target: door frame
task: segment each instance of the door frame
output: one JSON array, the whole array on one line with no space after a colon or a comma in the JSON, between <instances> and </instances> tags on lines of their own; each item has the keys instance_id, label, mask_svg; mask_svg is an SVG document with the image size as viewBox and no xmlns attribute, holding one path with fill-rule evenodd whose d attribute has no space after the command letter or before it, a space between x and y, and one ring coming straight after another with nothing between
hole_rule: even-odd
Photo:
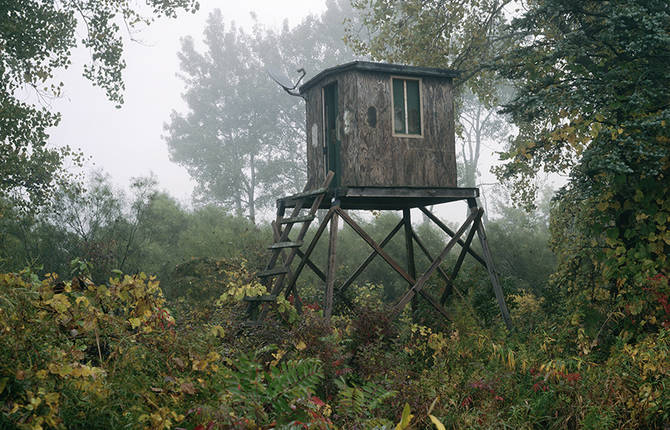
<instances>
[{"instance_id":1,"label":"door frame","mask_svg":"<svg viewBox=\"0 0 670 430\"><path fill-rule=\"evenodd\" d=\"M340 155L341 144L338 131L339 123L339 88L337 80L321 87L322 99L323 142L324 166L324 175L327 175L329 170L334 171L334 176L331 182L331 188L337 188L340 186L341 166L341 153ZM334 123L329 128L329 117L327 107L329 104L334 108L335 112ZM332 132L332 138L328 137L330 132ZM327 103L333 97L332 103Z\"/></svg>"}]
</instances>

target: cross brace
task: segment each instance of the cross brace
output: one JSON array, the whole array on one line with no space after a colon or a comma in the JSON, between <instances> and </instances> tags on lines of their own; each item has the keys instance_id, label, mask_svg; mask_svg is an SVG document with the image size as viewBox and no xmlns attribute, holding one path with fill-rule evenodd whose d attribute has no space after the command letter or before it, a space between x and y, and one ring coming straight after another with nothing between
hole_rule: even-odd
<instances>
[{"instance_id":1,"label":"cross brace","mask_svg":"<svg viewBox=\"0 0 670 430\"><path fill-rule=\"evenodd\" d=\"M334 201L309 244L304 252L298 247L279 247L273 255L272 267L285 250L290 253L284 260L286 270L277 270L278 278L270 296L276 296L284 290L286 296L293 294L299 307L299 299L296 287L296 282L305 266L309 266L326 285L324 304L324 316L329 319L332 313L334 296L345 298L344 292L378 255L409 284L409 288L393 307L392 312L394 316L400 314L409 302L413 302L417 296L424 298L436 310L446 318L451 319L443 306L453 289L462 296L453 284L463 264L466 254L470 255L487 269L503 319L509 330L513 327L493 262L482 222L483 209L477 207L475 198L467 198L470 214L458 230L453 231L425 207L418 207L422 212L451 238L442 251L434 259L419 238L411 225L409 209L403 210L403 218L379 244L372 238L340 206L339 201ZM340 218L373 249L363 262L339 287L335 287L336 252L338 224ZM277 221L273 225L275 242L290 242L288 231L295 221L306 221L298 237L293 243L301 241L318 206L323 195L317 195L309 214L303 217L298 217L302 202L298 198L289 222L283 222L283 209L280 204ZM407 257L407 271L382 248L404 227ZM319 240L329 225L328 265L324 274L310 258ZM439 301L424 289L427 282L436 270L446 282ZM414 260L414 243L416 243L430 261L429 267L421 276L417 276ZM457 243L462 248L450 275L440 266ZM470 247L476 234L480 242L483 256L479 254ZM290 267L290 263L296 255L299 262L293 271Z\"/></svg>"}]
</instances>

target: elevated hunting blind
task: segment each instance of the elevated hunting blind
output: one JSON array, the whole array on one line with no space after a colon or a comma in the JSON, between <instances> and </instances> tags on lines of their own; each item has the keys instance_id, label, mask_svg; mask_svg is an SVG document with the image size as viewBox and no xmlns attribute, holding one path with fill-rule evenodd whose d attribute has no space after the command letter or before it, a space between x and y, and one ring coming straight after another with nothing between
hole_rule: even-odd
<instances>
[{"instance_id":1,"label":"elevated hunting blind","mask_svg":"<svg viewBox=\"0 0 670 430\"><path fill-rule=\"evenodd\" d=\"M419 295L445 317L450 318L444 306L454 289L453 282L468 254L487 268L494 292L505 323L510 329L511 321L489 248L482 222L483 209L478 207L478 188L457 188L456 177L453 82L458 73L450 70L358 61L323 70L300 87L298 94L282 84L286 92L303 97L306 102L307 158L308 182L303 193L277 199L277 219L273 221L274 243L269 246L271 256L265 270L257 274L271 294L247 298L250 324L260 323L269 309L267 303L275 302L278 295L292 296L299 311L301 304L297 281L303 269L308 266L324 283L324 316L330 319L335 295L350 304L344 293L378 255L410 285L407 291L394 305L393 314L399 314L410 301L415 306ZM336 286L336 249L339 217L351 227L372 249L370 254L341 285ZM346 210L401 210L402 218L381 242L374 241L347 212ZM420 210L450 237L442 252L434 258L413 229L410 216L413 208ZM470 215L455 232L429 210L426 206L466 200ZM407 262L403 266L382 249L402 228L404 232ZM327 225L330 226L327 266L325 272L310 258ZM438 300L424 286L436 271L445 282ZM303 240L319 209L328 209L308 245ZM418 276L413 245L417 245L430 262L426 270ZM446 257L457 244L461 248L455 264L448 270L442 267ZM476 233L482 250L475 251L471 246ZM294 225L300 226L294 238L290 238Z\"/></svg>"},{"instance_id":2,"label":"elevated hunting blind","mask_svg":"<svg viewBox=\"0 0 670 430\"><path fill-rule=\"evenodd\" d=\"M365 186L456 187L456 173L453 96L452 82L456 72L438 69L356 61L324 70L299 88L306 102L308 184L315 187L323 182L329 170L335 173L331 186Z\"/></svg>"}]
</instances>

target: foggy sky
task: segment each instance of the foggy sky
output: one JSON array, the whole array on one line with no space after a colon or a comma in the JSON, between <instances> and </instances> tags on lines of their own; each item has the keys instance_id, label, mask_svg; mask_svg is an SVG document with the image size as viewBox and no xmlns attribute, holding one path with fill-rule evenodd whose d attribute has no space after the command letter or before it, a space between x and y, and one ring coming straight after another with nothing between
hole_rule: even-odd
<instances>
[{"instance_id":1,"label":"foggy sky","mask_svg":"<svg viewBox=\"0 0 670 430\"><path fill-rule=\"evenodd\" d=\"M179 68L177 54L180 48L179 38L190 35L197 43L201 41L208 14L215 8L221 9L226 22L234 20L239 27L249 29L253 22L251 12L255 13L259 22L278 29L286 17L292 27L309 14L319 14L325 10L325 0L294 0L272 1L266 0L228 1L200 0L200 10L195 14L181 13L177 19L161 19L135 36L141 43L126 41L124 57L128 66L124 72L125 92L125 104L119 110L106 98L104 92L82 77L82 66L89 56L87 50L80 48L73 52L72 66L55 77L65 83L64 97L51 101L52 108L63 115L59 126L50 130L50 144L56 146L68 145L74 149L80 149L91 158L85 167L86 171L93 169L101 169L110 174L115 185L120 188L127 188L130 178L155 173L159 182L159 188L168 192L183 203L189 204L194 184L184 168L170 162L166 143L161 138L164 123L168 122L170 113L173 109L184 111L186 106L181 97L185 86L177 75Z\"/></svg>"},{"instance_id":2,"label":"foggy sky","mask_svg":"<svg viewBox=\"0 0 670 430\"><path fill-rule=\"evenodd\" d=\"M200 0L200 10L195 14L181 13L177 19L161 19L134 36L141 44L126 39L124 57L128 66L124 72L125 92L125 103L120 110L105 98L104 92L82 77L82 66L91 56L85 49L79 48L73 52L72 65L68 70L56 74L56 79L64 81L64 96L51 102L52 108L63 115L59 126L51 130L50 144L56 146L68 145L85 153L90 159L84 168L86 172L98 169L110 174L115 187L127 190L132 177L146 176L153 172L157 178L160 190L165 191L189 207L194 184L185 169L169 161L167 145L162 138L164 124L169 121L171 110L186 111L186 105L181 97L185 87L178 75L179 69L177 54L180 48L180 38L191 35L200 49L207 17L214 8L221 9L226 22L235 21L239 27L249 29L253 23L252 12L256 15L258 22L268 27L279 28L286 18L293 27L309 14L319 14L325 10L325 0L294 0L274 1L264 0L230 1ZM482 149L480 183L495 183L496 179L489 171L491 165L499 162L493 152L503 150L502 141L490 147ZM465 217L465 209L446 207L439 212L452 220ZM490 188L484 187L481 192L488 193Z\"/></svg>"}]
</instances>

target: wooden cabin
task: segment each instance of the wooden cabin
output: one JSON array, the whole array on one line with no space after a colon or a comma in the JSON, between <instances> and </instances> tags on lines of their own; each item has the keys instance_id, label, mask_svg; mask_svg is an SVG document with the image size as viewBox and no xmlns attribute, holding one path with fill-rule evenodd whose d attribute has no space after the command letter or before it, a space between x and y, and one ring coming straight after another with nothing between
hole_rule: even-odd
<instances>
[{"instance_id":1,"label":"wooden cabin","mask_svg":"<svg viewBox=\"0 0 670 430\"><path fill-rule=\"evenodd\" d=\"M310 188L315 188L323 183L328 170L335 172L332 187L412 187L433 188L456 187L456 171L453 93L453 79L458 74L449 70L362 61L354 61L322 71L300 87L299 91L306 101L308 179Z\"/></svg>"}]
</instances>

